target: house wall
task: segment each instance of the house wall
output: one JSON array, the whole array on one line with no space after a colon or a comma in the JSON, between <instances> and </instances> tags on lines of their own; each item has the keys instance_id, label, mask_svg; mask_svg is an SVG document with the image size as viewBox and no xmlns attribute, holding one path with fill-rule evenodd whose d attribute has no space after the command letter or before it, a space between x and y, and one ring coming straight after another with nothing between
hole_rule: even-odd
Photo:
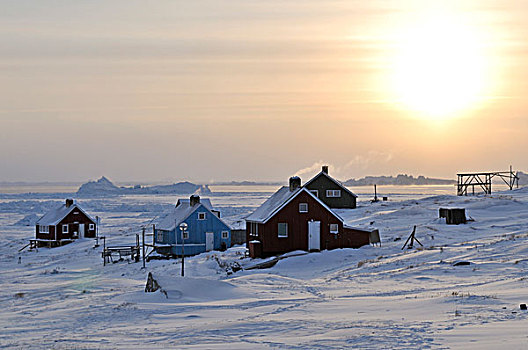
<instances>
[{"instance_id":1,"label":"house wall","mask_svg":"<svg viewBox=\"0 0 528 350\"><path fill-rule=\"evenodd\" d=\"M40 233L39 230L40 225L36 225L36 229L35 227L36 233L36 239L42 239L49 240L54 239L55 231L55 226L49 226L49 233Z\"/></svg>"},{"instance_id":2,"label":"house wall","mask_svg":"<svg viewBox=\"0 0 528 350\"><path fill-rule=\"evenodd\" d=\"M73 239L74 235L77 236L79 235L79 224L85 224L84 238L95 238L96 230L96 223L89 218L80 210L74 209L63 219L56 225L57 229L57 240L66 239ZM68 224L68 233L63 233L63 225ZM89 230L89 224L94 224L94 230Z\"/></svg>"},{"instance_id":3,"label":"house wall","mask_svg":"<svg viewBox=\"0 0 528 350\"><path fill-rule=\"evenodd\" d=\"M348 228L344 228L343 231L342 240L340 248L358 248L362 246L370 244L370 232L361 230Z\"/></svg>"},{"instance_id":4,"label":"house wall","mask_svg":"<svg viewBox=\"0 0 528 350\"><path fill-rule=\"evenodd\" d=\"M184 221L188 226L189 239L185 239L184 246L184 253L186 256L199 254L206 251L206 232L214 232L214 250L220 250L223 242L226 248L231 247L231 231L229 227L219 219L216 215L212 213L200 204L200 208L196 210ZM170 244L174 245L170 249L170 254L178 255L182 255L181 238L181 232L178 227L176 238L175 230L169 231L163 231L163 239L159 241L158 232L162 231L156 228L155 241L156 244ZM169 251L167 248L159 248L158 252L166 255ZM198 220L199 213L205 213L206 220ZM222 238L222 231L228 231L228 239Z\"/></svg>"},{"instance_id":5,"label":"house wall","mask_svg":"<svg viewBox=\"0 0 528 350\"><path fill-rule=\"evenodd\" d=\"M231 246L236 245L238 245L246 243L246 230L232 230L231 233Z\"/></svg>"},{"instance_id":6,"label":"house wall","mask_svg":"<svg viewBox=\"0 0 528 350\"><path fill-rule=\"evenodd\" d=\"M79 224L85 224L85 228L84 237L89 238L95 238L96 232L96 223L94 222L80 210L75 207L60 223L55 226L49 226L49 234L39 232L39 225L36 225L36 238L50 240L73 239L74 232L79 232ZM63 233L63 225L68 224L68 233ZM93 230L88 229L90 224L93 224L94 226ZM57 231L57 235L55 237L55 231Z\"/></svg>"},{"instance_id":7,"label":"house wall","mask_svg":"<svg viewBox=\"0 0 528 350\"><path fill-rule=\"evenodd\" d=\"M274 255L296 250L308 250L308 222L312 220L321 222L321 226L320 245L321 249L332 249L338 247L342 244L343 226L342 222L327 210L311 196L303 191L287 205L276 214L265 224L259 224L259 237L252 236L251 240L258 240L262 242L262 251L264 256ZM288 237L278 237L278 223L288 223ZM299 213L299 203L308 203L308 213ZM338 224L339 234L330 233L330 224Z\"/></svg>"},{"instance_id":8,"label":"house wall","mask_svg":"<svg viewBox=\"0 0 528 350\"><path fill-rule=\"evenodd\" d=\"M312 220L321 222L320 231L320 246L321 250L342 248L356 248L369 244L370 232L354 229L344 228L342 222L308 194L302 192L286 206L276 214L265 224L257 223L258 236L250 234L251 230L251 222L247 222L246 227L246 244L249 249L249 242L257 240L261 242L262 252L262 257L280 254L296 250L308 250L308 222ZM278 237L278 223L288 223L288 237ZM299 213L299 203L308 203L308 213ZM330 232L330 224L338 224L338 233L336 234Z\"/></svg>"},{"instance_id":9,"label":"house wall","mask_svg":"<svg viewBox=\"0 0 528 350\"><path fill-rule=\"evenodd\" d=\"M310 190L318 190L318 198L323 202L330 208L336 208L351 209L356 208L356 197L352 195L337 184L324 175L320 175L305 187ZM341 197L326 197L326 190L341 190Z\"/></svg>"}]
</instances>

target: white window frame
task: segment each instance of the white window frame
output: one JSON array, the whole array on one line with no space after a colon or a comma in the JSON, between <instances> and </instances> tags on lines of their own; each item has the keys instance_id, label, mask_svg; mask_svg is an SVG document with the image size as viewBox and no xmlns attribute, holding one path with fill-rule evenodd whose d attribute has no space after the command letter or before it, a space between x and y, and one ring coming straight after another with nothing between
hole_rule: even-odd
<instances>
[{"instance_id":1,"label":"white window frame","mask_svg":"<svg viewBox=\"0 0 528 350\"><path fill-rule=\"evenodd\" d=\"M45 225L39 225L39 233L49 233L49 226Z\"/></svg>"},{"instance_id":2,"label":"white window frame","mask_svg":"<svg viewBox=\"0 0 528 350\"><path fill-rule=\"evenodd\" d=\"M89 230L92 231L95 229L95 225L93 224L89 224Z\"/></svg>"},{"instance_id":3,"label":"white window frame","mask_svg":"<svg viewBox=\"0 0 528 350\"><path fill-rule=\"evenodd\" d=\"M206 213L204 212L199 212L198 215L198 220L206 220Z\"/></svg>"},{"instance_id":4,"label":"white window frame","mask_svg":"<svg viewBox=\"0 0 528 350\"><path fill-rule=\"evenodd\" d=\"M316 189L314 190L309 190L314 196L318 198L318 190Z\"/></svg>"},{"instance_id":5,"label":"white window frame","mask_svg":"<svg viewBox=\"0 0 528 350\"><path fill-rule=\"evenodd\" d=\"M339 225L337 224L331 224L329 225L330 231L330 233L334 234L338 234L339 232Z\"/></svg>"},{"instance_id":6,"label":"white window frame","mask_svg":"<svg viewBox=\"0 0 528 350\"><path fill-rule=\"evenodd\" d=\"M331 198L337 198L341 197L341 190L326 190L326 197Z\"/></svg>"},{"instance_id":7,"label":"white window frame","mask_svg":"<svg viewBox=\"0 0 528 350\"><path fill-rule=\"evenodd\" d=\"M278 238L287 238L288 236L288 223L278 223L277 230L278 228L277 234ZM285 225L285 230L286 232L282 234L280 232L280 225Z\"/></svg>"},{"instance_id":8,"label":"white window frame","mask_svg":"<svg viewBox=\"0 0 528 350\"><path fill-rule=\"evenodd\" d=\"M229 237L229 232L227 231L222 231L221 235L222 239L228 239Z\"/></svg>"},{"instance_id":9,"label":"white window frame","mask_svg":"<svg viewBox=\"0 0 528 350\"><path fill-rule=\"evenodd\" d=\"M308 203L299 203L299 213L308 213Z\"/></svg>"},{"instance_id":10,"label":"white window frame","mask_svg":"<svg viewBox=\"0 0 528 350\"><path fill-rule=\"evenodd\" d=\"M62 231L63 235L65 233L69 233L69 225L67 224L63 224L62 227Z\"/></svg>"},{"instance_id":11,"label":"white window frame","mask_svg":"<svg viewBox=\"0 0 528 350\"><path fill-rule=\"evenodd\" d=\"M189 232L187 231L183 231L182 236L184 240L189 238Z\"/></svg>"},{"instance_id":12,"label":"white window frame","mask_svg":"<svg viewBox=\"0 0 528 350\"><path fill-rule=\"evenodd\" d=\"M250 236L258 236L258 223L253 222L249 222L250 228Z\"/></svg>"},{"instance_id":13,"label":"white window frame","mask_svg":"<svg viewBox=\"0 0 528 350\"><path fill-rule=\"evenodd\" d=\"M156 237L158 242L163 242L164 240L164 232L162 231L157 231L157 237Z\"/></svg>"},{"instance_id":14,"label":"white window frame","mask_svg":"<svg viewBox=\"0 0 528 350\"><path fill-rule=\"evenodd\" d=\"M74 211L73 213L74 215L78 215L79 213L79 211Z\"/></svg>"}]
</instances>

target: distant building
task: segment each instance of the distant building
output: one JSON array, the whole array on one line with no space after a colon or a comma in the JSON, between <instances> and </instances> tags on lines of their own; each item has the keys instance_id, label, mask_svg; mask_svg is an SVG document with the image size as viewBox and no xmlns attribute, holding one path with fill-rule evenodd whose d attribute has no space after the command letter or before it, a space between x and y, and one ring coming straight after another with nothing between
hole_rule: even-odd
<instances>
[{"instance_id":1,"label":"distant building","mask_svg":"<svg viewBox=\"0 0 528 350\"><path fill-rule=\"evenodd\" d=\"M352 209L356 208L356 202L357 196L349 190L337 180L331 177L328 173L328 166L323 166L321 172L305 183L304 187L306 188L323 202L330 208L348 209Z\"/></svg>"},{"instance_id":2,"label":"distant building","mask_svg":"<svg viewBox=\"0 0 528 350\"><path fill-rule=\"evenodd\" d=\"M289 181L289 186L282 187L250 215L246 219L246 240L252 257L262 257L280 254L296 250L313 251L340 248L357 248L370 243L370 231L353 228L345 224L344 220L337 214L320 198L310 189L306 186L302 187L300 177L292 177ZM320 189L325 187L315 187Z\"/></svg>"},{"instance_id":3,"label":"distant building","mask_svg":"<svg viewBox=\"0 0 528 350\"><path fill-rule=\"evenodd\" d=\"M96 234L96 221L88 214L83 210L81 206L72 199L66 199L65 203L58 207L50 211L40 218L36 223L36 238L40 246L48 245L55 246L64 244L80 238L95 238Z\"/></svg>"},{"instance_id":4,"label":"distant building","mask_svg":"<svg viewBox=\"0 0 528 350\"><path fill-rule=\"evenodd\" d=\"M180 199L173 210L155 226L154 235L154 243L156 251L161 254L168 255L182 255L182 240L183 238L183 248L185 256L194 255L213 250L227 249L231 244L231 231L228 225L221 220L219 211L214 210L209 199L201 199L196 194L187 199ZM179 228L180 224L185 222L188 226L186 236L182 238L182 233Z\"/></svg>"},{"instance_id":5,"label":"distant building","mask_svg":"<svg viewBox=\"0 0 528 350\"><path fill-rule=\"evenodd\" d=\"M244 219L240 219L235 222L231 225L231 246L245 244L246 242L246 223Z\"/></svg>"}]
</instances>

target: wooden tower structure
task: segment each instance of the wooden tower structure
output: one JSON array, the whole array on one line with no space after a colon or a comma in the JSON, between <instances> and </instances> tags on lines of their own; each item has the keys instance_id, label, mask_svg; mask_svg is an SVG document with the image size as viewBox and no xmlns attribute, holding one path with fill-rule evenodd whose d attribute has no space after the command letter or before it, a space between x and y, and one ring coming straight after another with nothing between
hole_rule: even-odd
<instances>
[{"instance_id":1,"label":"wooden tower structure","mask_svg":"<svg viewBox=\"0 0 528 350\"><path fill-rule=\"evenodd\" d=\"M457 195L461 196L470 194L469 191L471 188L471 194L475 195L475 188L483 190L484 194L492 194L492 180L495 178L499 178L508 186L509 190L513 190L514 186L518 186L519 177L514 173L510 165L510 170L503 172L490 172L468 173L460 173L456 175L458 176L457 183Z\"/></svg>"}]
</instances>

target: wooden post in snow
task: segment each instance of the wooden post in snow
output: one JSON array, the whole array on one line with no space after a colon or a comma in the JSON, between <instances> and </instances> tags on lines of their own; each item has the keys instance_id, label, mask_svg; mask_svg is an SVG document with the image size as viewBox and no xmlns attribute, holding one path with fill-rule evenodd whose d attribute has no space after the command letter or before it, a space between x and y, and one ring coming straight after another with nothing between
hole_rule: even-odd
<instances>
[{"instance_id":1,"label":"wooden post in snow","mask_svg":"<svg viewBox=\"0 0 528 350\"><path fill-rule=\"evenodd\" d=\"M145 267L145 227L143 227L142 230L142 254L143 270Z\"/></svg>"},{"instance_id":2,"label":"wooden post in snow","mask_svg":"<svg viewBox=\"0 0 528 350\"><path fill-rule=\"evenodd\" d=\"M415 225L412 232L406 241L401 249L403 250L409 242L408 249L412 249L414 241L415 241L423 247L423 245L416 239L415 234L416 229L416 225Z\"/></svg>"}]
</instances>

